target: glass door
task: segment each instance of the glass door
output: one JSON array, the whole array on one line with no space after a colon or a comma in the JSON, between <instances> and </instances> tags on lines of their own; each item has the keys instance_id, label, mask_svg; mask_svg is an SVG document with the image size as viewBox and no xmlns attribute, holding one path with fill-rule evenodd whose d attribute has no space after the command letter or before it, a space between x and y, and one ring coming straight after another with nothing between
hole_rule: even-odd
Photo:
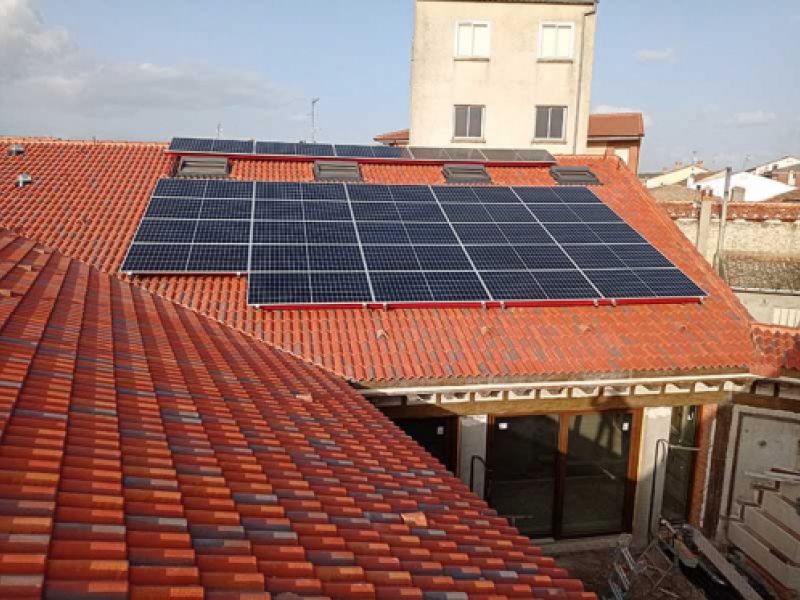
<instances>
[{"instance_id":1,"label":"glass door","mask_svg":"<svg viewBox=\"0 0 800 600\"><path fill-rule=\"evenodd\" d=\"M498 512L508 518L525 536L548 536L553 534L554 503L556 492L556 468L558 456L559 428L559 415L536 415L520 417L496 418L491 429L489 460L490 475L486 498Z\"/></svg>"},{"instance_id":2,"label":"glass door","mask_svg":"<svg viewBox=\"0 0 800 600\"><path fill-rule=\"evenodd\" d=\"M563 512L561 534L567 536L598 534L623 531L625 527L625 509L627 500L629 455L631 438L632 418L629 413L617 412L604 412L597 414L579 414L566 417L568 430L567 450L565 455Z\"/></svg>"}]
</instances>

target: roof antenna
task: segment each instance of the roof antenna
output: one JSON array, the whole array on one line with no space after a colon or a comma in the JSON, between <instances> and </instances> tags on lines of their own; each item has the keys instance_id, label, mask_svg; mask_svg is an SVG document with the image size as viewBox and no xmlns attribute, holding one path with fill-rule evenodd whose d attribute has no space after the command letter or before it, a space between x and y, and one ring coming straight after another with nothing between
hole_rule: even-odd
<instances>
[{"instance_id":1,"label":"roof antenna","mask_svg":"<svg viewBox=\"0 0 800 600\"><path fill-rule=\"evenodd\" d=\"M217 139L221 139L222 133L223 131L221 122L218 122L216 129L217 137Z\"/></svg>"},{"instance_id":2,"label":"roof antenna","mask_svg":"<svg viewBox=\"0 0 800 600\"><path fill-rule=\"evenodd\" d=\"M316 123L316 105L320 99L319 97L314 97L311 101L311 135L312 143L316 143L316 136L317 132Z\"/></svg>"}]
</instances>

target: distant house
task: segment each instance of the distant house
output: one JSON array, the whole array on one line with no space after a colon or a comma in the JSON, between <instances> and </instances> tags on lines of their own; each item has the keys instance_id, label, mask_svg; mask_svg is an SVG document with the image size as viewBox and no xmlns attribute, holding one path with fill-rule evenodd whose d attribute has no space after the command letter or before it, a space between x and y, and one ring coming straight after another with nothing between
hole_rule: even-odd
<instances>
[{"instance_id":1,"label":"distant house","mask_svg":"<svg viewBox=\"0 0 800 600\"><path fill-rule=\"evenodd\" d=\"M685 183L691 178L695 178L699 175L709 173L709 169L705 167L702 161L688 164L684 164L678 160L672 169L662 171L661 173L651 174L643 174L642 178L645 182L647 188L652 189L667 185L671 185Z\"/></svg>"},{"instance_id":2,"label":"distant house","mask_svg":"<svg viewBox=\"0 0 800 600\"><path fill-rule=\"evenodd\" d=\"M409 141L409 129L405 129L388 132L375 136L373 140L381 144L394 147L407 146Z\"/></svg>"},{"instance_id":3,"label":"distant house","mask_svg":"<svg viewBox=\"0 0 800 600\"><path fill-rule=\"evenodd\" d=\"M792 191L795 187L749 172L741 172L732 174L730 184L731 189L737 188L744 191L735 199L747 202L758 202L767 200L784 193ZM704 178L695 184L706 190L710 190L714 196L723 197L725 188L725 175L722 171L711 177ZM686 182L688 187L694 187L694 183L690 184Z\"/></svg>"},{"instance_id":4,"label":"distant house","mask_svg":"<svg viewBox=\"0 0 800 600\"><path fill-rule=\"evenodd\" d=\"M638 172L641 145L645 134L643 114L639 113L614 113L610 114L590 114L589 121L587 148L589 153L604 154L614 154L623 160L634 173Z\"/></svg>"},{"instance_id":5,"label":"distant house","mask_svg":"<svg viewBox=\"0 0 800 600\"><path fill-rule=\"evenodd\" d=\"M800 182L800 163L787 166L781 167L766 172L762 175L776 181L781 182L791 186L797 186Z\"/></svg>"},{"instance_id":6,"label":"distant house","mask_svg":"<svg viewBox=\"0 0 800 600\"><path fill-rule=\"evenodd\" d=\"M747 170L758 175L763 175L768 172L787 167L796 166L800 165L800 158L793 156L784 156L784 157L758 165Z\"/></svg>"}]
</instances>

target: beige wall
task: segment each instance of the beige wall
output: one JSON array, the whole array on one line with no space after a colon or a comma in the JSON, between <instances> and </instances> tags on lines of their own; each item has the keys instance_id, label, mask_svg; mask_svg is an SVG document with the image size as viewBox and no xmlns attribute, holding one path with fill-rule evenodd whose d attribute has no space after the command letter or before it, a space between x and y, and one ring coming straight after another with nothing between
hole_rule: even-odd
<instances>
[{"instance_id":1,"label":"beige wall","mask_svg":"<svg viewBox=\"0 0 800 600\"><path fill-rule=\"evenodd\" d=\"M645 183L646 187L651 189L657 187L685 182L692 174L706 173L708 170L702 167L695 165L687 165L685 167L654 176L648 179Z\"/></svg>"},{"instance_id":2,"label":"beige wall","mask_svg":"<svg viewBox=\"0 0 800 600\"><path fill-rule=\"evenodd\" d=\"M593 10L591 5L530 4L523 3L416 0L415 26L412 67L410 144L420 146L475 146L497 148L543 148L557 154L584 153L586 149L596 17L582 15ZM570 61L548 62L539 60L540 24L550 21L575 23L573 57ZM467 20L490 22L490 56L488 60L459 60L455 58L456 23ZM558 143L533 143L536 105L567 106L566 142ZM485 143L453 141L454 109L455 104L485 105ZM584 55L579 57L585 22ZM579 72L583 70L579 94Z\"/></svg>"}]
</instances>

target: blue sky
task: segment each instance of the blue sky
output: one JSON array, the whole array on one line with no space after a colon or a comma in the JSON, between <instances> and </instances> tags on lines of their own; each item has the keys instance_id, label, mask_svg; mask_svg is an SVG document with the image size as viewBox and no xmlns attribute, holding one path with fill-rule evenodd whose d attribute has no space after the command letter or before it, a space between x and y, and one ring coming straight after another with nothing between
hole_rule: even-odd
<instances>
[{"instance_id":1,"label":"blue sky","mask_svg":"<svg viewBox=\"0 0 800 600\"><path fill-rule=\"evenodd\" d=\"M309 98L319 96L320 138L338 142L368 142L375 133L407 126L413 0L229 0L225 2L144 0L126 3L91 0L0 0L0 133L88 138L167 139L173 135L214 135L220 121L225 136L296 140L310 138ZM676 1L604 0L600 3L592 99L594 110L642 110L648 120L642 168L655 169L696 155L715 165L741 167L747 155L751 164L783 154L800 153L800 71L797 67L800 4L795 0L772 0L768 4L731 0Z\"/></svg>"}]
</instances>

